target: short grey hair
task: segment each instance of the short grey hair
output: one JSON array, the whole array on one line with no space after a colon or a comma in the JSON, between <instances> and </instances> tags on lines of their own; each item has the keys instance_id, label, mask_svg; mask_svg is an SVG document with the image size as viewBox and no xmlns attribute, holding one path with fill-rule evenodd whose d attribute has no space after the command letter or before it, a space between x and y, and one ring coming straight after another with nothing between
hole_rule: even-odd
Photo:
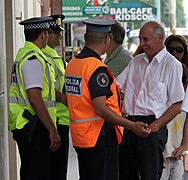
<instances>
[{"instance_id":1,"label":"short grey hair","mask_svg":"<svg viewBox=\"0 0 188 180\"><path fill-rule=\"evenodd\" d=\"M163 35L165 38L165 31L164 26L159 23L156 21L149 21L147 22L142 26L144 26L149 24L153 24L151 25L154 27L154 31L155 35Z\"/></svg>"}]
</instances>

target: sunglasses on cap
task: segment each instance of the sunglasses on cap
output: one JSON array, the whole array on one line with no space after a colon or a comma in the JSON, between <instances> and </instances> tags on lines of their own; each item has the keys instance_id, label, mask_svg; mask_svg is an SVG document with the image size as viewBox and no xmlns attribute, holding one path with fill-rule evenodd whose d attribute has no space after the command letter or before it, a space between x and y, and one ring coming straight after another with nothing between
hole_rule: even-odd
<instances>
[{"instance_id":1,"label":"sunglasses on cap","mask_svg":"<svg viewBox=\"0 0 188 180\"><path fill-rule=\"evenodd\" d=\"M184 52L184 48L180 46L176 47L169 46L168 48L167 46L167 51L170 53L174 53L172 52L176 51L176 53L183 53Z\"/></svg>"}]
</instances>

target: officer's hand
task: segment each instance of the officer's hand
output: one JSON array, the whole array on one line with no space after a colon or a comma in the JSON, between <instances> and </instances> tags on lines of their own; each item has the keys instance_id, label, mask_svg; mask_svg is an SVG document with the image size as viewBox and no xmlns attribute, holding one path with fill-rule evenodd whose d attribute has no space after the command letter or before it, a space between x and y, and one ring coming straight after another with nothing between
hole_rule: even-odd
<instances>
[{"instance_id":1,"label":"officer's hand","mask_svg":"<svg viewBox=\"0 0 188 180\"><path fill-rule=\"evenodd\" d=\"M49 147L52 152L56 151L60 146L61 144L61 140L56 129L49 132L50 143L51 141L50 147Z\"/></svg>"},{"instance_id":2,"label":"officer's hand","mask_svg":"<svg viewBox=\"0 0 188 180\"><path fill-rule=\"evenodd\" d=\"M134 122L133 129L132 130L137 136L146 137L150 134L151 130L148 125L148 124L141 122Z\"/></svg>"}]
</instances>

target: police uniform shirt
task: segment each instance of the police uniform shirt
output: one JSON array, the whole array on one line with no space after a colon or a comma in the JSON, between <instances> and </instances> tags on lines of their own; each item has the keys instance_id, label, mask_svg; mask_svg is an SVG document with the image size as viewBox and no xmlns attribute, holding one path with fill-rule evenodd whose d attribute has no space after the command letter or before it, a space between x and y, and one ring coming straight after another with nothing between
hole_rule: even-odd
<instances>
[{"instance_id":1,"label":"police uniform shirt","mask_svg":"<svg viewBox=\"0 0 188 180\"><path fill-rule=\"evenodd\" d=\"M110 87L112 83L112 79L107 70L106 67L100 67L96 69L90 78L89 83L89 89L91 97L91 99L96 98L94 97L106 96L107 98L111 96L112 94ZM94 57L100 60L101 60L100 56L94 51L89 48L85 47L84 47L82 51L76 56L77 59L81 58Z\"/></svg>"},{"instance_id":2,"label":"police uniform shirt","mask_svg":"<svg viewBox=\"0 0 188 180\"><path fill-rule=\"evenodd\" d=\"M24 79L25 90L27 90L31 88L43 88L43 79L42 66L40 62L36 59L35 58L37 57L32 57L32 59L28 60L23 64L22 68L22 72Z\"/></svg>"}]
</instances>

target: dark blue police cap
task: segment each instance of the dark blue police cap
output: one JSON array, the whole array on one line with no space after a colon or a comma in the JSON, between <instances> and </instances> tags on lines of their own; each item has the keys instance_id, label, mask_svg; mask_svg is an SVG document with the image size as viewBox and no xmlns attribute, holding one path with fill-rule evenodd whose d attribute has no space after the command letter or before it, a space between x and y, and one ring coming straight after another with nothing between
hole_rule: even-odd
<instances>
[{"instance_id":1,"label":"dark blue police cap","mask_svg":"<svg viewBox=\"0 0 188 180\"><path fill-rule=\"evenodd\" d=\"M49 21L52 20L52 17L44 16L42 17L35 17L24 20L19 23L20 25L24 25L24 30L33 30L46 29L50 31L52 31L49 28Z\"/></svg>"},{"instance_id":2,"label":"dark blue police cap","mask_svg":"<svg viewBox=\"0 0 188 180\"><path fill-rule=\"evenodd\" d=\"M115 21L99 17L96 17L88 19L82 21L83 23L87 25L86 30L88 32L111 32L111 26L115 24Z\"/></svg>"},{"instance_id":3,"label":"dark blue police cap","mask_svg":"<svg viewBox=\"0 0 188 180\"><path fill-rule=\"evenodd\" d=\"M61 31L65 31L65 30L62 26L62 20L66 17L62 14L58 15L52 15L48 17L52 17L53 18L49 23L50 26L49 27L52 31L56 31L60 30Z\"/></svg>"}]
</instances>

